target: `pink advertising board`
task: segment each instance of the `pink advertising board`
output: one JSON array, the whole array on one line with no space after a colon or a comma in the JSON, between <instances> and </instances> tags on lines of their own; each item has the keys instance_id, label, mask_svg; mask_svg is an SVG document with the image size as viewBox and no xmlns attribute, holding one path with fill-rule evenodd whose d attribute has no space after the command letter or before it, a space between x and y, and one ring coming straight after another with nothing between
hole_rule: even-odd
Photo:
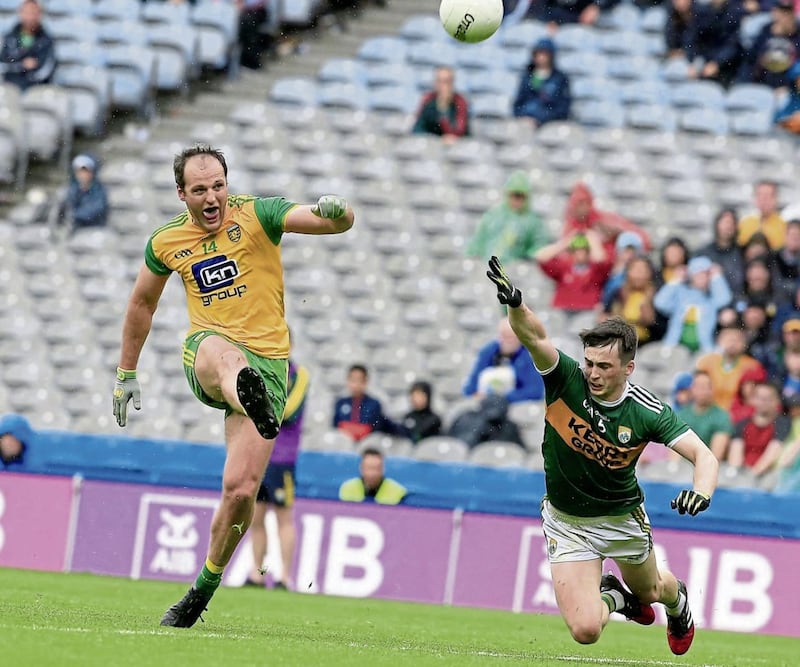
<instances>
[{"instance_id":1,"label":"pink advertising board","mask_svg":"<svg viewBox=\"0 0 800 667\"><path fill-rule=\"evenodd\" d=\"M394 507L297 499L296 512L298 539L293 574L299 592L369 597L503 609L526 613L557 613L540 522L534 519L405 507ZM80 506L75 506L71 482L63 478L0 474L0 565L56 570L61 568L139 578L191 582L206 556L210 520L217 503L217 493L89 481L80 487ZM800 637L800 582L794 568L800 549L798 540L654 529L656 557L687 582L696 623L707 628ZM247 540L243 541L226 572L226 585L238 585L251 564ZM660 607L658 621L665 622Z\"/></svg>"},{"instance_id":2,"label":"pink advertising board","mask_svg":"<svg viewBox=\"0 0 800 667\"><path fill-rule=\"evenodd\" d=\"M0 566L26 568L51 571L65 570L73 493L73 483L71 478L47 477L8 473L2 473L0 477Z\"/></svg>"}]
</instances>

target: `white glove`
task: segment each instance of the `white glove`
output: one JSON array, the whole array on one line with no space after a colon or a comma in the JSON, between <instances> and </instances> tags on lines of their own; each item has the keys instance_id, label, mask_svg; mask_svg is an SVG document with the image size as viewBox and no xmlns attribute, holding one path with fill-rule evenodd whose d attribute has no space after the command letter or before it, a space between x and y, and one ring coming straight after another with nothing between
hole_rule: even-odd
<instances>
[{"instance_id":1,"label":"white glove","mask_svg":"<svg viewBox=\"0 0 800 667\"><path fill-rule=\"evenodd\" d=\"M319 198L316 206L312 208L312 213L320 217L333 220L341 218L345 215L347 208L347 201L342 197L334 195L325 195Z\"/></svg>"},{"instance_id":2,"label":"white glove","mask_svg":"<svg viewBox=\"0 0 800 667\"><path fill-rule=\"evenodd\" d=\"M118 367L116 375L113 396L113 413L120 427L125 427L127 420L127 409L128 403L132 397L135 410L141 410L141 394L139 382L136 378L136 371L124 370Z\"/></svg>"}]
</instances>

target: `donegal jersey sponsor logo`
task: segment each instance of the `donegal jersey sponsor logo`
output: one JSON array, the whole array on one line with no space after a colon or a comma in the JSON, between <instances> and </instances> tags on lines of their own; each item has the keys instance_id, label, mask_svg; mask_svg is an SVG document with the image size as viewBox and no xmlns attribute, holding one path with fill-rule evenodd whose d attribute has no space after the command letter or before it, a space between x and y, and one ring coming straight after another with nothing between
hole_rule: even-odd
<instances>
[{"instance_id":1,"label":"donegal jersey sponsor logo","mask_svg":"<svg viewBox=\"0 0 800 667\"><path fill-rule=\"evenodd\" d=\"M547 408L546 418L549 425L556 431L563 442L575 451L609 469L620 469L630 466L646 445L645 441L632 447L623 447L597 435L593 430L591 425L584 416L577 415L562 399L558 399ZM627 437L628 442L631 438L630 432Z\"/></svg>"},{"instance_id":2,"label":"donegal jersey sponsor logo","mask_svg":"<svg viewBox=\"0 0 800 667\"><path fill-rule=\"evenodd\" d=\"M238 266L235 260L224 255L218 255L201 261L192 265L192 272L199 289L203 294L233 285L235 279L239 274Z\"/></svg>"}]
</instances>

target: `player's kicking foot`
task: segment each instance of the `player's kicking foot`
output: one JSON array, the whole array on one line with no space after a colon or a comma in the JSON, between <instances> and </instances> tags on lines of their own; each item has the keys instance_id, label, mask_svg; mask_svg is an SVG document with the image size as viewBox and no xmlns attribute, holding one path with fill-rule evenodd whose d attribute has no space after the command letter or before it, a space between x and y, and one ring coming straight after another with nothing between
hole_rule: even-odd
<instances>
[{"instance_id":1,"label":"player's kicking foot","mask_svg":"<svg viewBox=\"0 0 800 667\"><path fill-rule=\"evenodd\" d=\"M678 580L679 592L683 596L684 602L684 607L680 614L674 616L667 614L667 638L669 646L674 655L683 655L688 651L693 641L694 633L694 624L690 608L689 607L687 590L685 585L682 581Z\"/></svg>"},{"instance_id":2,"label":"player's kicking foot","mask_svg":"<svg viewBox=\"0 0 800 667\"><path fill-rule=\"evenodd\" d=\"M239 372L236 385L238 397L247 414L253 421L259 434L265 439L270 440L276 437L280 429L280 424L274 413L265 384L259 373L252 368L246 367Z\"/></svg>"},{"instance_id":3,"label":"player's kicking foot","mask_svg":"<svg viewBox=\"0 0 800 667\"><path fill-rule=\"evenodd\" d=\"M655 611L651 605L640 602L638 598L626 589L616 576L610 573L602 576L600 589L601 593L609 591L616 591L621 594L624 601L624 606L615 610L620 614L624 615L627 619L643 625L649 625L653 623L655 619Z\"/></svg>"},{"instance_id":4,"label":"player's kicking foot","mask_svg":"<svg viewBox=\"0 0 800 667\"><path fill-rule=\"evenodd\" d=\"M213 595L197 590L193 585L181 600L168 609L162 618L160 625L165 626L187 628L193 626L199 618L202 622L201 614L207 609L207 605Z\"/></svg>"}]
</instances>

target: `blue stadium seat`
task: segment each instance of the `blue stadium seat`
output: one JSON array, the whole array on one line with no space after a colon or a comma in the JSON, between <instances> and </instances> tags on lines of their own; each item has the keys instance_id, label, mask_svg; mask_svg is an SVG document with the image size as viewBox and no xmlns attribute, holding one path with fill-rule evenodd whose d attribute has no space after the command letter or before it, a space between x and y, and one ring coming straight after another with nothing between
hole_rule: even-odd
<instances>
[{"instance_id":1,"label":"blue stadium seat","mask_svg":"<svg viewBox=\"0 0 800 667\"><path fill-rule=\"evenodd\" d=\"M643 130L649 130L663 132L674 132L677 127L677 115L671 107L661 104L635 104L627 108L627 124L631 127Z\"/></svg>"},{"instance_id":2,"label":"blue stadium seat","mask_svg":"<svg viewBox=\"0 0 800 667\"><path fill-rule=\"evenodd\" d=\"M199 36L194 28L190 25L182 26L179 31L169 24L156 24L148 27L147 32L147 44L155 52L157 63L157 71L156 86L160 90L188 92L188 83L199 76Z\"/></svg>"},{"instance_id":3,"label":"blue stadium seat","mask_svg":"<svg viewBox=\"0 0 800 667\"><path fill-rule=\"evenodd\" d=\"M606 11L601 13L596 24L597 28L608 30L625 30L638 31L642 15L640 10L635 6L631 4L621 3L616 6L610 11Z\"/></svg>"},{"instance_id":4,"label":"blue stadium seat","mask_svg":"<svg viewBox=\"0 0 800 667\"><path fill-rule=\"evenodd\" d=\"M293 77L289 77L276 80L269 94L269 99L277 104L282 105L303 106L311 103L316 99L319 86L316 82L309 78Z\"/></svg>"},{"instance_id":5,"label":"blue stadium seat","mask_svg":"<svg viewBox=\"0 0 800 667\"><path fill-rule=\"evenodd\" d=\"M109 20L99 25L98 32L98 38L101 43L105 45L114 45L129 44L139 46L145 46L148 42L148 33L149 27L143 23L133 20Z\"/></svg>"},{"instance_id":6,"label":"blue stadium seat","mask_svg":"<svg viewBox=\"0 0 800 667\"><path fill-rule=\"evenodd\" d=\"M750 47L764 26L771 22L771 14L768 12L759 12L759 13L747 15L742 19L739 32L741 45L746 49Z\"/></svg>"},{"instance_id":7,"label":"blue stadium seat","mask_svg":"<svg viewBox=\"0 0 800 667\"><path fill-rule=\"evenodd\" d=\"M622 84L620 91L620 98L626 105L633 104L644 104L661 105L669 103L669 88L664 82L659 79L652 80L633 81Z\"/></svg>"},{"instance_id":8,"label":"blue stadium seat","mask_svg":"<svg viewBox=\"0 0 800 667\"><path fill-rule=\"evenodd\" d=\"M413 42L409 48L407 57L409 62L415 65L423 65L431 67L444 66L452 66L456 61L456 48L453 42Z\"/></svg>"},{"instance_id":9,"label":"blue stadium seat","mask_svg":"<svg viewBox=\"0 0 800 667\"><path fill-rule=\"evenodd\" d=\"M501 31L499 35L503 48L523 47L529 51L536 41L548 35L547 27L542 23L531 21L523 21Z\"/></svg>"},{"instance_id":10,"label":"blue stadium seat","mask_svg":"<svg viewBox=\"0 0 800 667\"><path fill-rule=\"evenodd\" d=\"M321 84L318 89L316 96L318 102L321 106L328 107L356 109L366 109L367 89L363 84L347 83L330 83L328 84Z\"/></svg>"},{"instance_id":11,"label":"blue stadium seat","mask_svg":"<svg viewBox=\"0 0 800 667\"><path fill-rule=\"evenodd\" d=\"M179 29L179 26L190 23L191 17L191 4L187 2L176 4L168 2L145 2L142 7L140 17L142 21L151 24L163 23L168 25L172 25L175 29Z\"/></svg>"},{"instance_id":12,"label":"blue stadium seat","mask_svg":"<svg viewBox=\"0 0 800 667\"><path fill-rule=\"evenodd\" d=\"M729 129L729 122L728 117L723 110L712 108L690 108L679 115L679 126L683 131L710 134L727 134Z\"/></svg>"},{"instance_id":13,"label":"blue stadium seat","mask_svg":"<svg viewBox=\"0 0 800 667\"><path fill-rule=\"evenodd\" d=\"M60 17L72 15L77 16L91 17L93 13L93 4L92 0L50 0L46 3L45 14L49 17Z\"/></svg>"},{"instance_id":14,"label":"blue stadium seat","mask_svg":"<svg viewBox=\"0 0 800 667\"><path fill-rule=\"evenodd\" d=\"M99 39L99 28L97 24L85 16L67 15L46 23L46 29L56 43L62 43L68 41L87 43L96 43Z\"/></svg>"},{"instance_id":15,"label":"blue stadium seat","mask_svg":"<svg viewBox=\"0 0 800 667\"><path fill-rule=\"evenodd\" d=\"M497 69L504 61L504 51L497 42L491 40L480 43L465 45L457 44L455 49L456 59L455 64L459 69L476 70L488 70Z\"/></svg>"},{"instance_id":16,"label":"blue stadium seat","mask_svg":"<svg viewBox=\"0 0 800 667\"><path fill-rule=\"evenodd\" d=\"M109 20L138 20L141 11L142 3L129 0L103 0L100 2L96 2L93 7L92 14L95 20L102 22Z\"/></svg>"},{"instance_id":17,"label":"blue stadium seat","mask_svg":"<svg viewBox=\"0 0 800 667\"><path fill-rule=\"evenodd\" d=\"M131 45L113 45L106 48L106 65L110 72L112 80L112 105L116 107L135 110L143 117L150 118L154 112L154 102L156 86L156 56L153 50L147 47Z\"/></svg>"},{"instance_id":18,"label":"blue stadium seat","mask_svg":"<svg viewBox=\"0 0 800 667\"><path fill-rule=\"evenodd\" d=\"M625 123L625 110L623 106L617 102L607 101L588 101L586 102L580 102L573 105L573 114L582 124L590 126L609 127L623 127Z\"/></svg>"},{"instance_id":19,"label":"blue stadium seat","mask_svg":"<svg viewBox=\"0 0 800 667\"><path fill-rule=\"evenodd\" d=\"M601 50L602 38L596 31L588 27L576 24L568 24L561 27L556 33L553 38L557 48L558 58L563 53L573 51L588 51L592 52Z\"/></svg>"},{"instance_id":20,"label":"blue stadium seat","mask_svg":"<svg viewBox=\"0 0 800 667\"><path fill-rule=\"evenodd\" d=\"M672 86L670 90L670 103L678 109L695 108L724 109L725 104L725 91L721 85L712 81L690 81Z\"/></svg>"},{"instance_id":21,"label":"blue stadium seat","mask_svg":"<svg viewBox=\"0 0 800 667\"><path fill-rule=\"evenodd\" d=\"M425 14L412 16L405 21L398 32L401 37L408 41L416 42L428 43L453 39L444 31L438 17Z\"/></svg>"},{"instance_id":22,"label":"blue stadium seat","mask_svg":"<svg viewBox=\"0 0 800 667\"><path fill-rule=\"evenodd\" d=\"M414 87L393 85L391 86L384 86L369 88L367 95L367 108L373 111L383 112L392 111L404 113L410 113L415 110L419 101L419 97Z\"/></svg>"},{"instance_id":23,"label":"blue stadium seat","mask_svg":"<svg viewBox=\"0 0 800 667\"><path fill-rule=\"evenodd\" d=\"M759 110L757 111L744 111L730 114L731 128L733 134L751 136L759 136L769 134L774 128L771 110Z\"/></svg>"},{"instance_id":24,"label":"blue stadium seat","mask_svg":"<svg viewBox=\"0 0 800 667\"><path fill-rule=\"evenodd\" d=\"M590 52L569 52L561 55L557 57L557 62L559 69L571 76L598 77L603 77L607 74L609 65L608 59L604 55Z\"/></svg>"},{"instance_id":25,"label":"blue stadium seat","mask_svg":"<svg viewBox=\"0 0 800 667\"><path fill-rule=\"evenodd\" d=\"M623 30L613 31L601 34L599 41L600 49L605 53L620 57L645 56L651 55L651 44L649 39L643 34L639 32L635 32L629 28Z\"/></svg>"},{"instance_id":26,"label":"blue stadium seat","mask_svg":"<svg viewBox=\"0 0 800 667\"><path fill-rule=\"evenodd\" d=\"M321 83L338 82L362 83L365 78L364 65L357 60L346 58L331 58L324 62L318 73L318 79Z\"/></svg>"},{"instance_id":27,"label":"blue stadium seat","mask_svg":"<svg viewBox=\"0 0 800 667\"><path fill-rule=\"evenodd\" d=\"M474 95L470 101L470 111L472 116L476 118L506 118L511 115L512 95L510 94L489 93L489 94Z\"/></svg>"},{"instance_id":28,"label":"blue stadium seat","mask_svg":"<svg viewBox=\"0 0 800 667\"><path fill-rule=\"evenodd\" d=\"M111 82L110 75L104 68L90 65L69 65L61 64L55 72L55 82L67 91L70 97L72 122L75 129L89 136L101 136L105 131L105 125L109 114L111 102Z\"/></svg>"},{"instance_id":29,"label":"blue stadium seat","mask_svg":"<svg viewBox=\"0 0 800 667\"><path fill-rule=\"evenodd\" d=\"M230 3L202 1L192 7L190 19L191 23L197 31L199 36L200 64L219 70L235 65L238 60L240 47L238 41L239 20L237 7Z\"/></svg>"},{"instance_id":30,"label":"blue stadium seat","mask_svg":"<svg viewBox=\"0 0 800 667\"><path fill-rule=\"evenodd\" d=\"M727 92L725 103L725 107L729 112L748 111L773 111L775 106L775 94L774 90L767 86L759 84L743 83L732 85Z\"/></svg>"},{"instance_id":31,"label":"blue stadium seat","mask_svg":"<svg viewBox=\"0 0 800 667\"><path fill-rule=\"evenodd\" d=\"M690 64L683 58L670 58L660 67L660 74L661 78L670 83L677 83L689 80L689 70Z\"/></svg>"},{"instance_id":32,"label":"blue stadium seat","mask_svg":"<svg viewBox=\"0 0 800 667\"><path fill-rule=\"evenodd\" d=\"M477 70L457 79L457 88L460 88L459 82L464 81L464 91L473 94L477 94L493 92L502 95L513 94L517 89L519 78L515 73L504 70Z\"/></svg>"},{"instance_id":33,"label":"blue stadium seat","mask_svg":"<svg viewBox=\"0 0 800 667\"><path fill-rule=\"evenodd\" d=\"M573 99L577 101L592 100L603 100L615 102L619 102L621 100L619 86L614 82L604 78L588 77L576 77L570 83L570 92Z\"/></svg>"},{"instance_id":34,"label":"blue stadium seat","mask_svg":"<svg viewBox=\"0 0 800 667\"><path fill-rule=\"evenodd\" d=\"M389 36L383 36L370 39L362 44L358 51L358 58L363 61L379 63L403 63L406 59L409 46L407 42L401 38Z\"/></svg>"},{"instance_id":35,"label":"blue stadium seat","mask_svg":"<svg viewBox=\"0 0 800 667\"><path fill-rule=\"evenodd\" d=\"M663 39L667 18L667 11L664 6L658 5L659 6L649 7L642 12L640 24L640 29L646 33L652 34Z\"/></svg>"},{"instance_id":36,"label":"blue stadium seat","mask_svg":"<svg viewBox=\"0 0 800 667\"><path fill-rule=\"evenodd\" d=\"M610 58L607 67L607 75L613 78L623 80L649 80L656 79L659 75L659 64L656 59L648 56L626 56Z\"/></svg>"},{"instance_id":37,"label":"blue stadium seat","mask_svg":"<svg viewBox=\"0 0 800 667\"><path fill-rule=\"evenodd\" d=\"M404 63L371 63L364 66L363 73L363 80L370 86L395 85L406 85L409 81L416 82L417 75L414 68ZM432 76L428 76L428 84L432 80Z\"/></svg>"},{"instance_id":38,"label":"blue stadium seat","mask_svg":"<svg viewBox=\"0 0 800 667\"><path fill-rule=\"evenodd\" d=\"M100 66L105 66L106 58L105 50L99 43L66 41L57 41L55 45L56 58L60 66L70 64L76 64Z\"/></svg>"}]
</instances>

